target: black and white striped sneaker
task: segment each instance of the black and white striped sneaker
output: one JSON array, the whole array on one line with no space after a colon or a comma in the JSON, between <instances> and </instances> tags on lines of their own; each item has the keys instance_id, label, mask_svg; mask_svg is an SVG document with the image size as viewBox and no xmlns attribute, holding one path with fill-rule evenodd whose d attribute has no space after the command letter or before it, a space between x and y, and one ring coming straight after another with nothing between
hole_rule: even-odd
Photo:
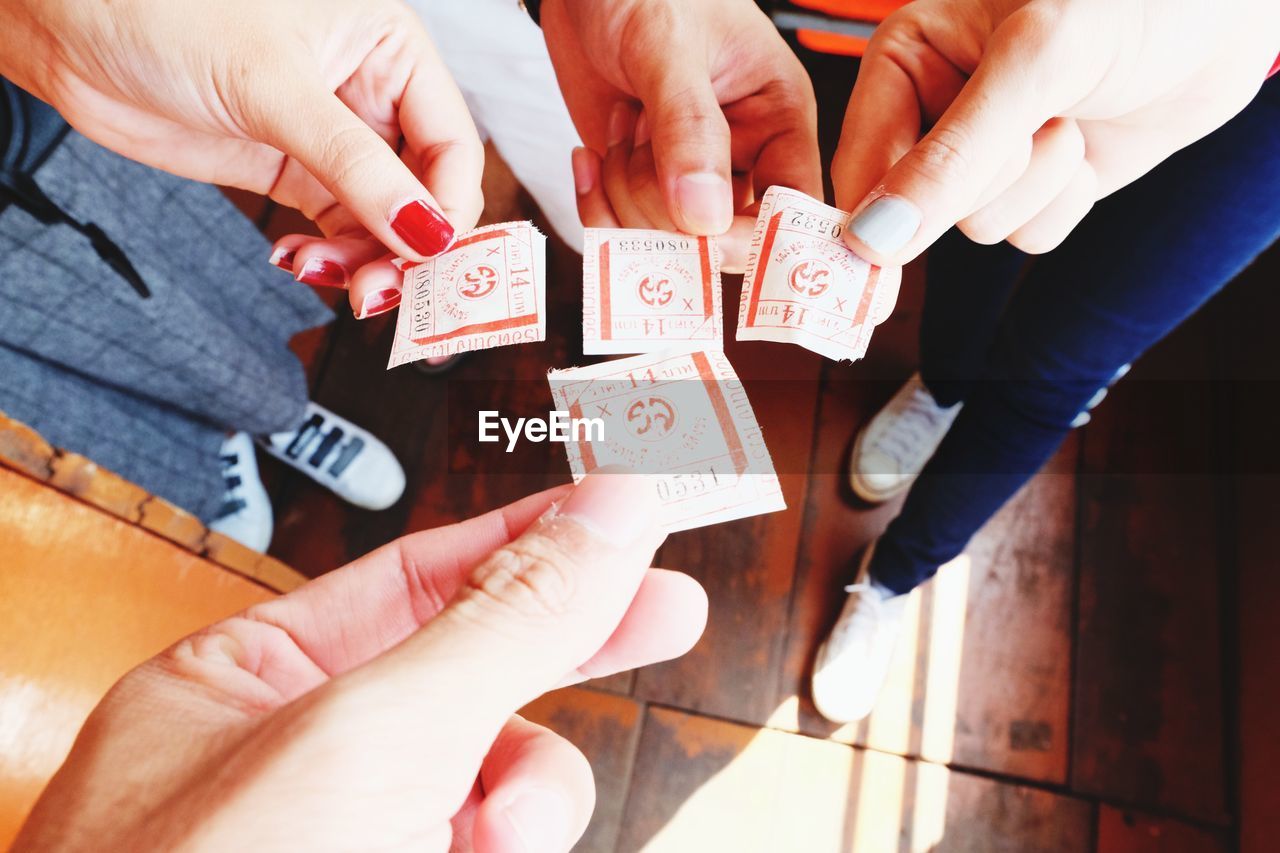
<instances>
[{"instance_id":1,"label":"black and white striped sneaker","mask_svg":"<svg viewBox=\"0 0 1280 853\"><path fill-rule=\"evenodd\" d=\"M245 432L239 432L226 439L222 446L220 457L226 489L218 515L209 525L209 529L227 536L258 552L266 552L271 540L273 531L272 509L269 497L259 477L253 440Z\"/></svg>"},{"instance_id":2,"label":"black and white striped sneaker","mask_svg":"<svg viewBox=\"0 0 1280 853\"><path fill-rule=\"evenodd\" d=\"M269 454L306 475L354 505L371 510L384 510L400 499L405 487L405 473L391 450L381 441L365 430L310 401L304 420L297 429L257 438L259 445Z\"/></svg>"}]
</instances>

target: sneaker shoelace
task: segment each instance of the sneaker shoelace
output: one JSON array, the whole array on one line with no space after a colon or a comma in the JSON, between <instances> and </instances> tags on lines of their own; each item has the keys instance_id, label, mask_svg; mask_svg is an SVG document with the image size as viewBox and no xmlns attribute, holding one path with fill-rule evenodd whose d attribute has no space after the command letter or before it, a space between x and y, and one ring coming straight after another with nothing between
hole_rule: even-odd
<instances>
[{"instance_id":1,"label":"sneaker shoelace","mask_svg":"<svg viewBox=\"0 0 1280 853\"><path fill-rule=\"evenodd\" d=\"M868 582L858 582L844 587L844 591L848 594L860 594L858 605L854 612L866 607L873 622L872 637L872 644L877 640L881 625L881 617L883 609L883 601L878 590ZM851 629L854 619L841 619L837 629L837 633L839 640L838 645L843 645L843 641Z\"/></svg>"},{"instance_id":2,"label":"sneaker shoelace","mask_svg":"<svg viewBox=\"0 0 1280 853\"><path fill-rule=\"evenodd\" d=\"M228 454L220 457L226 490L223 497L223 501L214 520L221 520L234 515L248 507L247 502L238 492L244 481L238 474L232 473L239 463L239 458L237 454Z\"/></svg>"},{"instance_id":3,"label":"sneaker shoelace","mask_svg":"<svg viewBox=\"0 0 1280 853\"><path fill-rule=\"evenodd\" d=\"M365 447L364 439L354 435L343 445L344 432L340 425L329 425L321 414L315 413L299 427L294 436L283 452L291 459L321 471L336 479L340 478ZM338 454L326 471L324 467L335 450Z\"/></svg>"},{"instance_id":4,"label":"sneaker shoelace","mask_svg":"<svg viewBox=\"0 0 1280 853\"><path fill-rule=\"evenodd\" d=\"M914 389L910 399L898 414L893 429L882 431L873 444L872 448L898 461L910 463L926 448L930 449L942 423L949 412L940 409L919 389ZM911 467L908 463L901 468Z\"/></svg>"}]
</instances>

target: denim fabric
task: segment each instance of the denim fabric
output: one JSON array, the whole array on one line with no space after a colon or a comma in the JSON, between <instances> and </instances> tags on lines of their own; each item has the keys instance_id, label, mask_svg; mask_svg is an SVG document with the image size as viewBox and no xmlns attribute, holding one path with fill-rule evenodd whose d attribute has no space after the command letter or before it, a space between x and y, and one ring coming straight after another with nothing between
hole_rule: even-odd
<instances>
[{"instance_id":1,"label":"denim fabric","mask_svg":"<svg viewBox=\"0 0 1280 853\"><path fill-rule=\"evenodd\" d=\"M966 405L910 492L903 509L878 544L870 571L877 581L898 592L910 591L963 551L970 538L1055 452L1086 405L1120 370L1188 317L1280 236L1280 80L1269 81L1248 108L1218 131L1172 157L1145 177L1100 203L1059 249L1032 262L1018 283L1025 259L1007 246L981 247L950 234L930 256L921 340L922 377L944 405L962 400Z\"/></svg>"}]
</instances>

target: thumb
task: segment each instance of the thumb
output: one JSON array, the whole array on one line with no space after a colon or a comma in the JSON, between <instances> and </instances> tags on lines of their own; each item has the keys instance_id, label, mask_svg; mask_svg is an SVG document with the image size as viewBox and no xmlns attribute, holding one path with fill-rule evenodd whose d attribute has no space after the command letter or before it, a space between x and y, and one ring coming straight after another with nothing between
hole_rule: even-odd
<instances>
[{"instance_id":1,"label":"thumb","mask_svg":"<svg viewBox=\"0 0 1280 853\"><path fill-rule=\"evenodd\" d=\"M870 262L883 267L898 266L913 260L942 234L973 211L1008 162L1052 115L1053 72L1062 68L1059 52L1051 48L1052 35L1033 6L1007 18L992 35L977 69L932 129L894 164L870 192L855 205L844 237L852 249ZM874 145L876 141L866 139L841 142L845 146ZM851 102L851 118L860 106Z\"/></svg>"},{"instance_id":2,"label":"thumb","mask_svg":"<svg viewBox=\"0 0 1280 853\"><path fill-rule=\"evenodd\" d=\"M288 111L278 112L260 132L264 140L299 163L376 238L400 257L420 262L441 252L453 241L454 228L441 211L441 206L391 146L334 93L311 83L300 84ZM313 217L316 211L304 211Z\"/></svg>"},{"instance_id":3,"label":"thumb","mask_svg":"<svg viewBox=\"0 0 1280 853\"><path fill-rule=\"evenodd\" d=\"M652 67L635 76L635 87L649 122L658 177L672 219L679 228L687 233L712 236L726 232L731 225L734 211L731 177L730 131L706 67L696 63L672 63L665 60L672 52L665 50L651 56Z\"/></svg>"},{"instance_id":4,"label":"thumb","mask_svg":"<svg viewBox=\"0 0 1280 853\"><path fill-rule=\"evenodd\" d=\"M396 740L408 756L430 757L433 776L461 801L504 724L515 711L556 685L599 651L623 619L665 535L657 524L659 501L651 478L615 468L603 468L588 476L571 494L510 543L497 550L475 568L449 605L422 629L387 654L346 676L366 711L362 725L396 732ZM377 721L369 718L369 708L376 708Z\"/></svg>"}]
</instances>

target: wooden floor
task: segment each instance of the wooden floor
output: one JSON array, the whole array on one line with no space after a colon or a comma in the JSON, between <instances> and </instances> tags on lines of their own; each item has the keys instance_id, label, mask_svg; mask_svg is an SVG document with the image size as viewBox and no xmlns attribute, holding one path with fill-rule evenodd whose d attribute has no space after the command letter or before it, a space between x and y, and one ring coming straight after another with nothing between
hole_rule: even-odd
<instances>
[{"instance_id":1,"label":"wooden floor","mask_svg":"<svg viewBox=\"0 0 1280 853\"><path fill-rule=\"evenodd\" d=\"M728 343L783 478L789 511L672 536L658 564L691 572L711 594L710 624L700 645L680 660L546 696L528 714L579 743L595 768L600 800L581 850L742 851L930 850L1199 851L1266 848L1276 829L1275 660L1268 606L1280 592L1274 548L1280 479L1274 394L1280 374L1280 343L1272 330L1280 298L1280 254L1273 253L1142 361L1036 479L981 532L963 557L917 594L894 674L875 714L863 724L835 729L814 715L804 681L815 646L839 608L853 557L892 518L895 506L871 509L852 501L838 474L852 435L915 367L922 270L909 271L898 310L857 366L837 365L790 346ZM409 473L407 498L383 514L354 510L290 471L267 467L278 519L272 553L308 574L320 574L403 533L468 517L569 477L567 465L513 475L501 451L484 457L448 418L449 383L482 388L502 410L547 409L545 370L593 361L580 355L580 259L552 240L549 339L543 344L476 353L447 381L403 369L385 372L392 320L355 323L344 306L333 329L306 335L296 343L309 368L315 399L371 429L393 446ZM730 281L725 305L736 306L737 281ZM277 215L268 232L291 227ZM505 207L515 196L490 192Z\"/></svg>"}]
</instances>

